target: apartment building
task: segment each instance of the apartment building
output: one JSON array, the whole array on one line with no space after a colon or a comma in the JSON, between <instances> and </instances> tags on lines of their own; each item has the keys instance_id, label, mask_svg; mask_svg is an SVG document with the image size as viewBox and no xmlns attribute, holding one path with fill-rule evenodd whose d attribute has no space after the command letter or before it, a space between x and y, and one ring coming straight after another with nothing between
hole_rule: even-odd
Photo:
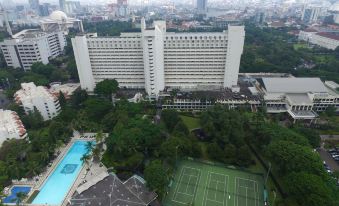
<instances>
[{"instance_id":1,"label":"apartment building","mask_svg":"<svg viewBox=\"0 0 339 206\"><path fill-rule=\"evenodd\" d=\"M21 85L21 89L17 91L14 95L15 100L17 104L21 105L24 109L26 113L32 112L36 109L39 111L42 116L44 120L49 120L57 116L61 111L61 107L59 103L58 98L54 95L46 88L42 86L37 86L32 82L28 83L22 83Z\"/></svg>"},{"instance_id":2,"label":"apartment building","mask_svg":"<svg viewBox=\"0 0 339 206\"><path fill-rule=\"evenodd\" d=\"M238 76L241 54L242 56L245 35L244 26L228 26L228 30L221 32L187 33L180 33L166 32L166 21L155 21L153 28L146 28L146 24L143 18L141 26L141 33L123 33L117 37L98 37L92 34L88 35L79 35L72 39L73 47L79 75L81 87L90 92L94 91L95 84L105 79L116 79L119 83L120 87L127 88L144 88L149 95L157 95L166 88L195 89L212 90L218 88L230 88L237 85Z\"/></svg>"},{"instance_id":3,"label":"apartment building","mask_svg":"<svg viewBox=\"0 0 339 206\"><path fill-rule=\"evenodd\" d=\"M13 111L0 109L0 147L4 141L12 139L22 139L26 137L27 135L25 128L19 117L16 112Z\"/></svg>"},{"instance_id":4,"label":"apartment building","mask_svg":"<svg viewBox=\"0 0 339 206\"><path fill-rule=\"evenodd\" d=\"M21 68L25 70L30 70L31 65L36 62L41 62L45 64L49 63L49 59L52 59L62 54L66 45L66 40L64 34L61 32L54 32L48 33L37 30L32 29L30 30L24 30L14 35L12 39L7 39L3 41L0 46L8 67Z\"/></svg>"}]
</instances>

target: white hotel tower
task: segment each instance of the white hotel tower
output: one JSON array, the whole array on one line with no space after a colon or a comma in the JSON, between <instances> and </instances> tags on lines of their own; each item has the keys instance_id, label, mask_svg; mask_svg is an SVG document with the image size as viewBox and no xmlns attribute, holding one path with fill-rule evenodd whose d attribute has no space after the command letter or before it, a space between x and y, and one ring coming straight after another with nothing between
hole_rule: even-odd
<instances>
[{"instance_id":1,"label":"white hotel tower","mask_svg":"<svg viewBox=\"0 0 339 206\"><path fill-rule=\"evenodd\" d=\"M145 20L143 19L141 25L141 33L123 33L118 37L98 37L95 35L79 35L72 39L73 47L79 75L81 87L90 92L94 90L95 84L105 79L116 79L119 83L119 87L132 88L144 88L149 95L156 95L166 87L186 89L213 89L225 87L231 87L237 85L238 76L241 54L242 56L245 35L244 26L228 26L228 30L223 32L185 33L178 33L166 32L166 21L154 21L154 28L146 28Z\"/></svg>"}]
</instances>

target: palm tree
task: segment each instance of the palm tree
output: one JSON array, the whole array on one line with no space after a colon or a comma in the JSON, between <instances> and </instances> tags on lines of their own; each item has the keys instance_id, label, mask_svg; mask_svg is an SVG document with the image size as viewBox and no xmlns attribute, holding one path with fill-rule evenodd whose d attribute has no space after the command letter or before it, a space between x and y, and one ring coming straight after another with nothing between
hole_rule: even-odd
<instances>
[{"instance_id":1,"label":"palm tree","mask_svg":"<svg viewBox=\"0 0 339 206\"><path fill-rule=\"evenodd\" d=\"M16 200L16 205L20 205L20 204L27 196L27 194L22 192L18 192L16 195L15 202Z\"/></svg>"},{"instance_id":2,"label":"palm tree","mask_svg":"<svg viewBox=\"0 0 339 206\"><path fill-rule=\"evenodd\" d=\"M95 162L99 162L100 160L100 151L101 151L99 147L96 146L93 150L92 153L94 163Z\"/></svg>"},{"instance_id":3,"label":"palm tree","mask_svg":"<svg viewBox=\"0 0 339 206\"><path fill-rule=\"evenodd\" d=\"M88 141L86 144L86 146L85 146L87 151L86 154L90 154L92 151L94 147L94 143L92 141Z\"/></svg>"},{"instance_id":4,"label":"palm tree","mask_svg":"<svg viewBox=\"0 0 339 206\"><path fill-rule=\"evenodd\" d=\"M87 165L87 166L89 170L89 164L91 157L89 154L85 154L81 157L81 161Z\"/></svg>"}]
</instances>

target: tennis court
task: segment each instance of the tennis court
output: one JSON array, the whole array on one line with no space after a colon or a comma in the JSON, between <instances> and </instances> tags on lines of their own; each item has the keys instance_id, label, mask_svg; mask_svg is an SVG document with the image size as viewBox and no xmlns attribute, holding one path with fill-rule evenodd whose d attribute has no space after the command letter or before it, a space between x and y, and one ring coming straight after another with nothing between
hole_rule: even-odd
<instances>
[{"instance_id":1,"label":"tennis court","mask_svg":"<svg viewBox=\"0 0 339 206\"><path fill-rule=\"evenodd\" d=\"M263 205L263 180L262 176L233 169L230 169L213 165L188 160L184 160L179 163L178 169L171 186L168 194L165 198L164 203L165 206L186 206L190 205L199 206L258 206Z\"/></svg>"}]
</instances>

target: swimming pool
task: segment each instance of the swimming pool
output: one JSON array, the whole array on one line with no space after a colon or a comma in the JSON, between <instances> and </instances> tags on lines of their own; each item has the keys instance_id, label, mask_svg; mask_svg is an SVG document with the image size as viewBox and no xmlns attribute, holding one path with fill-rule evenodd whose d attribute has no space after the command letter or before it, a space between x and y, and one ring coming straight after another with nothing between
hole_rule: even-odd
<instances>
[{"instance_id":1,"label":"swimming pool","mask_svg":"<svg viewBox=\"0 0 339 206\"><path fill-rule=\"evenodd\" d=\"M56 205L60 205L64 199L78 175L82 167L81 157L87 152L86 147L87 141L76 141L69 150L65 156L53 172L48 178L35 199L33 200L32 204L41 204Z\"/></svg>"},{"instance_id":2,"label":"swimming pool","mask_svg":"<svg viewBox=\"0 0 339 206\"><path fill-rule=\"evenodd\" d=\"M13 186L11 190L10 196L7 196L7 197L3 199L3 203L16 203L17 199L17 193L23 193L27 195L30 191L31 189L31 187L23 186Z\"/></svg>"}]
</instances>

